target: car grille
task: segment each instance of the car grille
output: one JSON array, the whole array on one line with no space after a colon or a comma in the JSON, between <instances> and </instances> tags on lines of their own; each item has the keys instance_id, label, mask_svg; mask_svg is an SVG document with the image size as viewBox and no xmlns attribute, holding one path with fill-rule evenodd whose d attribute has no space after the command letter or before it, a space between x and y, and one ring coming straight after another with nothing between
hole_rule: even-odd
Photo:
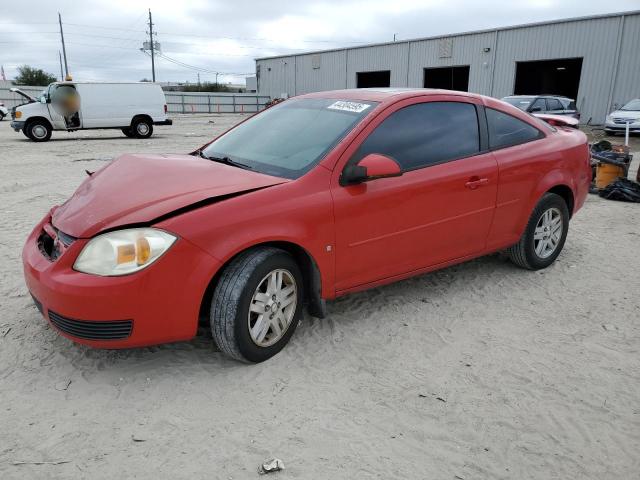
<instances>
[{"instance_id":1,"label":"car grille","mask_svg":"<svg viewBox=\"0 0 640 480\"><path fill-rule=\"evenodd\" d=\"M614 118L612 119L615 124L625 125L627 122L632 123L633 123L637 120L636 119L628 118Z\"/></svg>"},{"instance_id":2,"label":"car grille","mask_svg":"<svg viewBox=\"0 0 640 480\"><path fill-rule=\"evenodd\" d=\"M71 336L82 339L95 340L110 340L125 339L131 335L133 323L132 320L106 321L85 321L68 318L49 310L48 315L51 322L57 329Z\"/></svg>"}]
</instances>

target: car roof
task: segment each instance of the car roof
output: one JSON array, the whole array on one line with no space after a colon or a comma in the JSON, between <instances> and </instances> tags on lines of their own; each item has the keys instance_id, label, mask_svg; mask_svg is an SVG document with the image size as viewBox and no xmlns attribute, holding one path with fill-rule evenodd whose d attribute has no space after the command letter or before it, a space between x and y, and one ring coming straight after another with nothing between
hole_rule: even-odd
<instances>
[{"instance_id":1,"label":"car roof","mask_svg":"<svg viewBox=\"0 0 640 480\"><path fill-rule=\"evenodd\" d=\"M504 98L528 98L547 97L556 98L569 100L573 101L574 100L569 97L560 95L548 94L537 94L533 95L511 95L503 97Z\"/></svg>"},{"instance_id":2,"label":"car roof","mask_svg":"<svg viewBox=\"0 0 640 480\"><path fill-rule=\"evenodd\" d=\"M393 100L396 101L406 98L425 95L454 95L479 99L483 98L483 96L467 92L440 89L418 88L359 88L355 89L349 89L315 92L298 96L295 98L324 98L350 100L373 101L380 102Z\"/></svg>"}]
</instances>

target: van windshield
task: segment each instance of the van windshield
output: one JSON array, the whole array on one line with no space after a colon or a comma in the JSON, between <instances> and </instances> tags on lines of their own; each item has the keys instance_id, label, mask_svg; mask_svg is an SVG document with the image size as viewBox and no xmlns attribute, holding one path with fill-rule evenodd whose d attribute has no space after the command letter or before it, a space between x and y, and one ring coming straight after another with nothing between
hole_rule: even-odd
<instances>
[{"instance_id":1,"label":"van windshield","mask_svg":"<svg viewBox=\"0 0 640 480\"><path fill-rule=\"evenodd\" d=\"M270 175L293 179L298 178L315 166L358 122L374 109L376 102L351 101L331 99L291 99L274 106L249 119L213 142L201 152L202 156L220 160L228 159L230 164L237 163L256 171Z\"/></svg>"}]
</instances>

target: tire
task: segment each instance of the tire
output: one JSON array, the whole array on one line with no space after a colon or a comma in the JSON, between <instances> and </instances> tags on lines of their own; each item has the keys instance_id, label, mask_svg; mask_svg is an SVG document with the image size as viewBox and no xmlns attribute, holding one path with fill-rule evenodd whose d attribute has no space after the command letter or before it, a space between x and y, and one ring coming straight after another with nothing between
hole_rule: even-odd
<instances>
[{"instance_id":1,"label":"tire","mask_svg":"<svg viewBox=\"0 0 640 480\"><path fill-rule=\"evenodd\" d=\"M134 138L149 138L153 133L153 126L152 122L148 119L144 118L134 119L130 128Z\"/></svg>"},{"instance_id":2,"label":"tire","mask_svg":"<svg viewBox=\"0 0 640 480\"><path fill-rule=\"evenodd\" d=\"M6 116L2 113L0 113L0 120L1 122L4 118Z\"/></svg>"},{"instance_id":3,"label":"tire","mask_svg":"<svg viewBox=\"0 0 640 480\"><path fill-rule=\"evenodd\" d=\"M48 122L41 120L36 119L31 121L24 127L24 131L25 135L33 141L38 142L43 142L48 141L51 137L52 133L52 129Z\"/></svg>"},{"instance_id":4,"label":"tire","mask_svg":"<svg viewBox=\"0 0 640 480\"><path fill-rule=\"evenodd\" d=\"M214 291L210 312L210 320L213 339L221 351L232 358L245 362L254 363L265 361L278 353L287 344L294 332L302 314L303 292L303 279L299 268L292 256L283 250L271 247L259 247L244 252L234 259L224 270ZM281 285L286 285L282 295L269 296L271 281L280 271ZM281 318L280 322L272 319L276 311L281 313L274 318ZM274 323L280 331L279 335L274 328ZM281 306L288 300L287 306ZM262 324L267 328L258 328Z\"/></svg>"},{"instance_id":5,"label":"tire","mask_svg":"<svg viewBox=\"0 0 640 480\"><path fill-rule=\"evenodd\" d=\"M122 128L121 130L123 134L130 138L134 138L135 136L133 132L130 127L126 127L128 128Z\"/></svg>"},{"instance_id":6,"label":"tire","mask_svg":"<svg viewBox=\"0 0 640 480\"><path fill-rule=\"evenodd\" d=\"M567 205L564 199L555 193L546 193L537 204L532 213L520 240L506 251L513 263L525 269L536 270L546 268L554 262L562 250L567 236L570 216ZM553 235L554 229L558 228L555 224L556 217L560 219L560 231ZM542 216L551 215L546 219L550 220L549 229L545 231L546 220ZM544 241L551 242L544 245Z\"/></svg>"}]
</instances>

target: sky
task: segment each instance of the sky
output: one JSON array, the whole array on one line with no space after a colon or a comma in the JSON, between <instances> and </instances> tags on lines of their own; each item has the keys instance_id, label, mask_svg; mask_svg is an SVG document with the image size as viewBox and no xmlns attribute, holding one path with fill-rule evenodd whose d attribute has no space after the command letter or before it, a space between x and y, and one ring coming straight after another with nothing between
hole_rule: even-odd
<instances>
[{"instance_id":1,"label":"sky","mask_svg":"<svg viewBox=\"0 0 640 480\"><path fill-rule=\"evenodd\" d=\"M640 9L640 0L617 0L613 2L598 0L527 0L509 1L487 0L480 1L462 0L271 0L267 2L240 0L157 0L142 2L135 0L40 0L18 1L2 0L0 11L0 62L9 80L15 77L18 66L26 64L60 76L58 11L62 17L69 69L75 81L137 81L151 78L151 60L148 54L140 50L148 36L148 7L152 12L156 41L160 43L161 52L156 61L156 81L198 82L198 72L202 81L244 83L244 77L255 73L255 58L289 53L345 47L377 42L408 39L557 19Z\"/></svg>"}]
</instances>

